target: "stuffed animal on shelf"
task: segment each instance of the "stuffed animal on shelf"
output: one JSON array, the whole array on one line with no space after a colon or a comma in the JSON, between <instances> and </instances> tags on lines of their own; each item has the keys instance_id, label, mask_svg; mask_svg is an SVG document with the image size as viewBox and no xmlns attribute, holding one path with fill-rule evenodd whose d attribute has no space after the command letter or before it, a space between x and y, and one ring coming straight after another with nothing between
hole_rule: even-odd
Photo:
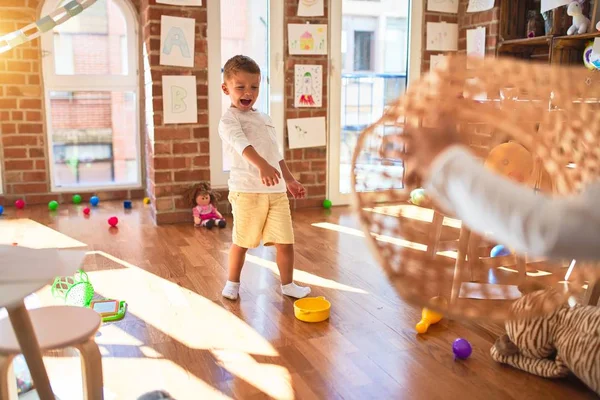
<instances>
[{"instance_id":1,"label":"stuffed animal on shelf","mask_svg":"<svg viewBox=\"0 0 600 400\"><path fill-rule=\"evenodd\" d=\"M493 360L545 378L559 378L566 377L570 371L600 396L600 324L600 307L576 305L572 307L565 304L550 314L540 317L515 321L509 321L505 323L506 334L497 339L490 352ZM528 288L523 286L519 288L525 295L512 304L513 311L525 310L559 294L553 289L541 289L532 285Z\"/></svg>"},{"instance_id":2,"label":"stuffed animal on shelf","mask_svg":"<svg viewBox=\"0 0 600 400\"><path fill-rule=\"evenodd\" d=\"M215 226L222 228L226 227L226 222L222 215L217 208L218 194L213 192L209 182L204 181L191 187L184 193L184 197L189 205L194 208L192 210L195 226L203 226L209 229L213 228Z\"/></svg>"},{"instance_id":3,"label":"stuffed animal on shelf","mask_svg":"<svg viewBox=\"0 0 600 400\"><path fill-rule=\"evenodd\" d=\"M567 14L573 18L572 24L567 31L567 35L582 34L587 32L590 23L590 19L585 16L582 9L583 4L585 0L577 0L570 3L567 9Z\"/></svg>"}]
</instances>

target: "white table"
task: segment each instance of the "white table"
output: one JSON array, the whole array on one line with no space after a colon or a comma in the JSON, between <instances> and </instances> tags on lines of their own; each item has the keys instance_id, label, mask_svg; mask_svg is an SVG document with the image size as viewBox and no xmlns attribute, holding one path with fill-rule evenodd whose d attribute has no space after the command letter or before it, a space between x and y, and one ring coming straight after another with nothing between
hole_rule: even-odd
<instances>
[{"instance_id":1,"label":"white table","mask_svg":"<svg viewBox=\"0 0 600 400\"><path fill-rule=\"evenodd\" d=\"M38 341L30 318L24 303L24 298L42 288L53 281L56 276L66 276L73 275L80 267L86 253L82 251L67 250L61 251L50 249L37 250L16 246L0 246L0 307L6 307L9 317L39 396L41 400L55 400L43 361Z\"/></svg>"}]
</instances>

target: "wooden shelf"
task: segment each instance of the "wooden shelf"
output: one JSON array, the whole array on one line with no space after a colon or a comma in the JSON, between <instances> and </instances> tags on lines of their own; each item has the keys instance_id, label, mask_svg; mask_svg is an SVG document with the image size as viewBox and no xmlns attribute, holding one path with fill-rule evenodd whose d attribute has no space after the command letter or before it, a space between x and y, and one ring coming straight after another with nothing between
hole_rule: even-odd
<instances>
[{"instance_id":1,"label":"wooden shelf","mask_svg":"<svg viewBox=\"0 0 600 400\"><path fill-rule=\"evenodd\" d=\"M526 38L507 40L501 42L500 46L509 46L522 45L526 46L547 45L551 40L554 36L548 35L546 36L542 36L530 38Z\"/></svg>"},{"instance_id":2,"label":"wooden shelf","mask_svg":"<svg viewBox=\"0 0 600 400\"><path fill-rule=\"evenodd\" d=\"M529 53L533 52L537 49L544 48L549 49L550 45L552 41L552 36L541 36L541 37L507 40L500 43L497 48L498 54L509 53Z\"/></svg>"},{"instance_id":3,"label":"wooden shelf","mask_svg":"<svg viewBox=\"0 0 600 400\"><path fill-rule=\"evenodd\" d=\"M600 32L594 32L592 33L587 33L578 35L574 35L568 36L569 35L561 36L557 36L553 38L556 40L592 40L596 38L596 37L600 37Z\"/></svg>"}]
</instances>

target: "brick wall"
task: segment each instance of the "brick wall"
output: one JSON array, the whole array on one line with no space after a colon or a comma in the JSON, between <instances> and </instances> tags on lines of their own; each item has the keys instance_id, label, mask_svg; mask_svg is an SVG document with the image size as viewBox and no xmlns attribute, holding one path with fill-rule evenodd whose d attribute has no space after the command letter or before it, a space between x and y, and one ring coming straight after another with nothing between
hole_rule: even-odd
<instances>
[{"instance_id":1,"label":"brick wall","mask_svg":"<svg viewBox=\"0 0 600 400\"><path fill-rule=\"evenodd\" d=\"M328 78L328 56L307 56L289 55L287 51L288 41L286 28L285 35L285 86L286 118L327 117L327 110L328 100L327 96ZM285 159L294 176L307 188L307 198L300 200L291 200L292 207L299 208L320 206L325 197L326 191L327 147L288 150L287 131L285 137ZM294 107L294 68L295 64L314 64L323 66L323 91L322 108L303 108L299 109ZM325 16L313 18L297 17L298 0L285 0L286 3L284 21L285 28L288 23L303 23L308 22L316 24L328 24L328 4L325 0Z\"/></svg>"},{"instance_id":2,"label":"brick wall","mask_svg":"<svg viewBox=\"0 0 600 400\"><path fill-rule=\"evenodd\" d=\"M424 11L422 57L421 72L428 72L430 67L430 55L443 53L438 51L432 52L426 50L426 22L438 22L459 23L459 41L458 45L459 53L466 53L466 33L467 29L473 29L479 27L486 27L486 56L494 56L499 35L499 25L500 5L502 0L496 0L494 8L488 11L477 13L466 13L469 0L460 0L459 5L458 14L450 14L427 11L427 5L424 1Z\"/></svg>"},{"instance_id":3,"label":"brick wall","mask_svg":"<svg viewBox=\"0 0 600 400\"><path fill-rule=\"evenodd\" d=\"M466 33L467 29L473 29L479 27L486 27L486 57L495 56L496 46L498 42L499 32L499 27L500 5L502 0L496 0L494 8L485 12L475 13L467 13L468 0L460 0L459 7L459 52L466 52Z\"/></svg>"},{"instance_id":4,"label":"brick wall","mask_svg":"<svg viewBox=\"0 0 600 400\"><path fill-rule=\"evenodd\" d=\"M152 200L152 207L156 222L160 224L189 221L191 217L190 207L182 201L181 192L199 180L210 180L209 161L208 122L207 43L206 34L207 24L206 1L202 7L177 7L159 4L155 4L154 0L142 2L141 13L141 28L143 32L143 40L149 55L149 69L151 81L153 120L146 128L146 137L148 141L146 148L147 191ZM196 19L195 44L195 60L193 68L162 66L159 62L161 15L190 18ZM162 101L162 75L195 75L197 80L197 94L198 124L163 124Z\"/></svg>"},{"instance_id":5,"label":"brick wall","mask_svg":"<svg viewBox=\"0 0 600 400\"><path fill-rule=\"evenodd\" d=\"M427 51L426 31L427 31L426 27L428 22L437 22L458 23L460 14L451 14L427 11L427 2L433 0L423 1L423 18L422 41L422 48L421 71L423 73L429 72L431 55L441 54L444 52L436 51Z\"/></svg>"},{"instance_id":6,"label":"brick wall","mask_svg":"<svg viewBox=\"0 0 600 400\"><path fill-rule=\"evenodd\" d=\"M495 57L496 50L499 34L499 26L500 4L502 0L496 0L494 9L478 13L467 13L468 0L460 0L459 7L459 53L466 53L466 30L481 27L486 27L486 57ZM469 135L469 145L476 155L486 158L490 150L496 143L497 139L494 130L490 127L484 124L472 124L466 127Z\"/></svg>"},{"instance_id":7,"label":"brick wall","mask_svg":"<svg viewBox=\"0 0 600 400\"><path fill-rule=\"evenodd\" d=\"M43 203L53 200L64 202L70 201L71 194L50 194L50 175L46 139L46 119L44 115L41 61L40 40L36 39L0 55L0 131L1 143L0 160L2 164L3 184L3 193L0 197L0 204L9 205L19 198L23 198L28 204ZM10 0L8 4L4 3L0 15L0 35L16 30L36 20L40 15L42 3L37 0ZM85 200L93 194L97 194L103 199L137 198L143 196L144 190L114 190L95 193L81 193Z\"/></svg>"},{"instance_id":8,"label":"brick wall","mask_svg":"<svg viewBox=\"0 0 600 400\"><path fill-rule=\"evenodd\" d=\"M466 53L466 30L481 27L486 27L486 57L494 57L499 36L499 23L500 5L502 0L496 0L494 8L488 11L477 13L466 13L469 0L460 0L459 5L458 14L450 14L433 12L427 11L427 4L423 4L424 10L423 35L422 50L422 60L421 67L422 73L428 73L430 66L430 57L434 54L443 54L443 52L436 51L432 52L426 50L426 22L439 22L458 23L459 33L458 53ZM483 124L471 124L465 127L469 136L469 145L478 156L485 157L495 142L494 132L490 127Z\"/></svg>"},{"instance_id":9,"label":"brick wall","mask_svg":"<svg viewBox=\"0 0 600 400\"><path fill-rule=\"evenodd\" d=\"M147 53L146 65L140 65L144 82L141 88L140 111L147 118L142 126L145 190L112 190L96 193L81 193L85 200L97 193L104 200L141 197L147 194L152 200L152 212L158 224L188 221L190 217L189 206L182 201L181 192L190 185L209 178L208 105L207 66L206 7L178 7L156 4L154 0L132 0L138 11L143 44ZM2 158L4 193L0 198L2 205L9 205L18 198L23 198L30 204L47 202L54 199L63 202L70 201L71 194L51 194L46 135L46 121L43 109L43 97L40 43L37 39L0 56L0 135L2 139ZM160 17L166 15L192 18L196 20L195 64L193 68L179 68L159 65L160 29ZM326 147L289 150L285 133L285 157L293 173L307 187L308 199L292 201L293 208L319 206L326 194ZM198 124L164 125L162 118L162 75L179 75L194 74L197 79ZM316 109L296 109L293 104L294 64L322 64L327 75L328 56L285 56L286 118L327 116L327 76L323 77L324 86L323 107ZM37 0L11 0L10 5L3 6L0 15L0 34L10 32L39 18L42 4ZM286 0L285 23L305 23L307 19L296 17L298 0ZM328 23L327 16L308 19L312 23ZM82 65L77 68L88 68Z\"/></svg>"}]
</instances>

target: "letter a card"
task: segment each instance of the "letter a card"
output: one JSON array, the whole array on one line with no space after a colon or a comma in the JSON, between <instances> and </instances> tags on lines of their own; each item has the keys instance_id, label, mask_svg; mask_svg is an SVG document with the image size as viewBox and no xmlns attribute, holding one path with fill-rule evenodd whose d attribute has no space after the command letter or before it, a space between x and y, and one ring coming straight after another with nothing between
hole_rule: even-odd
<instances>
[{"instance_id":1,"label":"letter a card","mask_svg":"<svg viewBox=\"0 0 600 400\"><path fill-rule=\"evenodd\" d=\"M183 18L161 15L160 65L188 67L194 67L195 25L195 19L191 18Z\"/></svg>"},{"instance_id":2,"label":"letter a card","mask_svg":"<svg viewBox=\"0 0 600 400\"><path fill-rule=\"evenodd\" d=\"M163 120L165 124L174 124L197 123L198 119L197 113L196 76L162 76L163 96Z\"/></svg>"}]
</instances>

